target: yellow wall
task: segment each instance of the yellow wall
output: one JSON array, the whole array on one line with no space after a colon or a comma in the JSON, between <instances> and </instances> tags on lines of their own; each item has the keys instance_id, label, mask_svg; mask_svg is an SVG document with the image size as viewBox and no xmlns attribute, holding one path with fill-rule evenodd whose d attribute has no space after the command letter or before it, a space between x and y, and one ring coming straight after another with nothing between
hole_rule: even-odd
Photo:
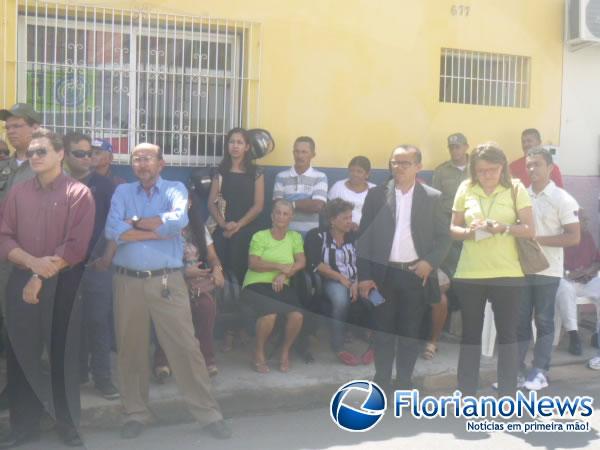
<instances>
[{"instance_id":1,"label":"yellow wall","mask_svg":"<svg viewBox=\"0 0 600 450\"><path fill-rule=\"evenodd\" d=\"M296 135L312 135L318 143L316 165L334 167L345 166L350 157L357 154L369 155L376 167L383 167L392 148L399 143L415 143L423 149L425 168L431 168L446 159L445 137L451 132L463 131L473 144L492 139L498 141L512 158L520 154L519 136L522 128L537 127L542 132L545 142L557 143L559 138L562 58L563 0L463 0L471 9L467 17L450 15L451 5L461 3L457 0L258 0L177 0L169 3L154 0L145 2L129 2L128 8L256 21L261 24L261 64L258 118L247 125L268 128L276 138L277 150L261 162L271 165L288 165L291 159L291 146ZM521 109L439 103L439 63L441 47L529 56L532 60L531 108ZM122 2L104 0L96 3L102 6L123 6ZM88 0L81 3L94 4Z\"/></svg>"}]
</instances>

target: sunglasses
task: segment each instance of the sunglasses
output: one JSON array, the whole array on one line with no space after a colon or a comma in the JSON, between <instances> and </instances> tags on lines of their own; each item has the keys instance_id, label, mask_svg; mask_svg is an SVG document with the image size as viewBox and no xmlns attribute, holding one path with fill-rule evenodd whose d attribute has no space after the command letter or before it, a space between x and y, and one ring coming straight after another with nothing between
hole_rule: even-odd
<instances>
[{"instance_id":1,"label":"sunglasses","mask_svg":"<svg viewBox=\"0 0 600 450\"><path fill-rule=\"evenodd\" d=\"M70 154L79 159L86 158L91 158L92 156L92 151L78 150L72 150L71 149Z\"/></svg>"},{"instance_id":2,"label":"sunglasses","mask_svg":"<svg viewBox=\"0 0 600 450\"><path fill-rule=\"evenodd\" d=\"M36 148L38 149L31 150L27 150L26 153L26 157L29 159L36 155L40 158L45 157L48 153L48 149L44 148Z\"/></svg>"}]
</instances>

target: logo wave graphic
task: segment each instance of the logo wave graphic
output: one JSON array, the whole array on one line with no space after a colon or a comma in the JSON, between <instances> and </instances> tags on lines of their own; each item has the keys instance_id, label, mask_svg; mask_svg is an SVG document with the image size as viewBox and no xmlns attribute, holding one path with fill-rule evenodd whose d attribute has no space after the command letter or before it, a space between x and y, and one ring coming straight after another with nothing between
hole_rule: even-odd
<instances>
[{"instance_id":1,"label":"logo wave graphic","mask_svg":"<svg viewBox=\"0 0 600 450\"><path fill-rule=\"evenodd\" d=\"M356 432L364 432L370 430L380 421L384 414L386 409L387 403L385 395L380 387L374 382L363 380L355 380L344 385L336 392L332 398L330 406L330 413L333 421L341 428L347 431ZM353 393L357 393L366 398L359 407L348 403L348 397Z\"/></svg>"}]
</instances>

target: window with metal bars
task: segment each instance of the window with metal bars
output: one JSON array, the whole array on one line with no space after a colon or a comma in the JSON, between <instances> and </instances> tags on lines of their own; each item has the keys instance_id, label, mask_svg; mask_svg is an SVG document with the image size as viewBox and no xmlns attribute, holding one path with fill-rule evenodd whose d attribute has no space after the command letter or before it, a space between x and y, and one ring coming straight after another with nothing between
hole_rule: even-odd
<instances>
[{"instance_id":1,"label":"window with metal bars","mask_svg":"<svg viewBox=\"0 0 600 450\"><path fill-rule=\"evenodd\" d=\"M252 42L257 36L256 24L236 21L84 6L67 6L43 2L21 1L19 5L18 36L18 98L33 105L44 116L44 126L61 133L77 131L108 140L113 144L117 161L127 162L130 149L139 142L153 142L162 147L168 164L190 166L216 164L221 159L224 148L224 137L230 128L246 124L249 119L248 93L258 81L256 55L252 55Z\"/></svg>"},{"instance_id":2,"label":"window with metal bars","mask_svg":"<svg viewBox=\"0 0 600 450\"><path fill-rule=\"evenodd\" d=\"M528 108L530 100L530 78L531 58L523 56L509 55L443 48L441 52L440 66L439 102L505 107Z\"/></svg>"}]
</instances>

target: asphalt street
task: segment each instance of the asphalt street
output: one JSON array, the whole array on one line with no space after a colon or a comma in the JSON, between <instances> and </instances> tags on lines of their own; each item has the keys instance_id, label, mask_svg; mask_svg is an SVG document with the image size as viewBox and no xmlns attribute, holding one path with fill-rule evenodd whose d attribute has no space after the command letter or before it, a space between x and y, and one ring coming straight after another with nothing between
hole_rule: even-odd
<instances>
[{"instance_id":1,"label":"asphalt street","mask_svg":"<svg viewBox=\"0 0 600 450\"><path fill-rule=\"evenodd\" d=\"M121 440L117 430L85 429L82 433L87 450L165 450L209 449L213 450L252 449L269 450L281 449L292 450L315 449L435 449L440 447L444 449L528 449L532 448L561 449L600 448L600 372L594 372L582 366L568 366L553 369L552 385L542 393L546 395L589 395L594 397L594 414L588 420L592 428L590 432L545 432L518 433L496 432L466 432L464 419L434 419L394 418L390 408L382 421L371 431L364 433L351 433L338 429L330 418L328 408L286 412L274 415L229 418L228 422L234 433L233 439L224 441L217 441L206 435L194 424L159 426L148 429L136 440ZM41 442L26 446L27 450L51 450L64 448L52 432L45 434Z\"/></svg>"}]
</instances>

